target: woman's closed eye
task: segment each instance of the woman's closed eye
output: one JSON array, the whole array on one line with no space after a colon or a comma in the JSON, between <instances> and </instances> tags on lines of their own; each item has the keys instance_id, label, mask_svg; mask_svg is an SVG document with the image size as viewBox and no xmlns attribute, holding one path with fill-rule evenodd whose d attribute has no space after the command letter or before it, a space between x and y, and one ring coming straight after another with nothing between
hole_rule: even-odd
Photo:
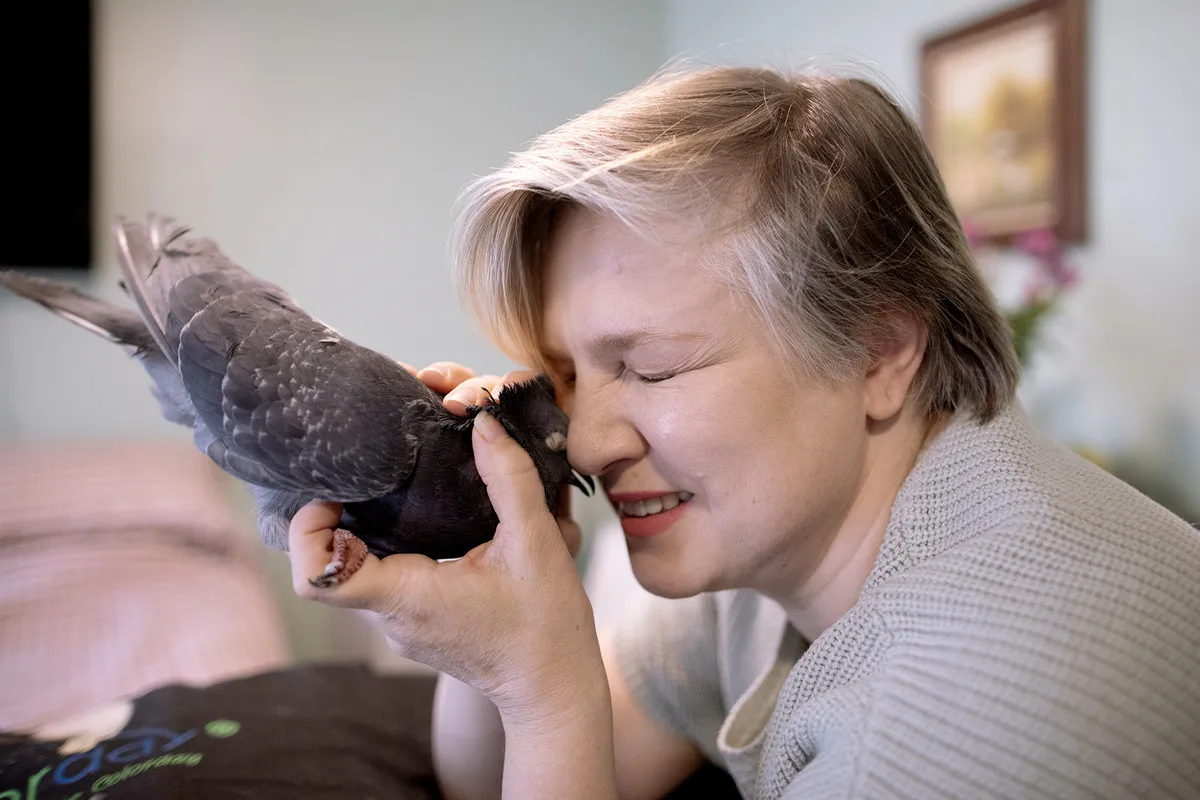
<instances>
[{"instance_id":1,"label":"woman's closed eye","mask_svg":"<svg viewBox=\"0 0 1200 800\"><path fill-rule=\"evenodd\" d=\"M642 372L632 369L627 365L623 365L622 372L637 381L641 383L651 384L660 383L675 377L678 373L674 371L650 372L651 371Z\"/></svg>"}]
</instances>

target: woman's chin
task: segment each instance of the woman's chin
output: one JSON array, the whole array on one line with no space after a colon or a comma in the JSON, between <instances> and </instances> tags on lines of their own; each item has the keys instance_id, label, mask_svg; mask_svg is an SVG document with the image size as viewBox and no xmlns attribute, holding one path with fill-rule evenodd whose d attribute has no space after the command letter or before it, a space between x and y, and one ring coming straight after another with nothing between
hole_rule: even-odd
<instances>
[{"instance_id":1,"label":"woman's chin","mask_svg":"<svg viewBox=\"0 0 1200 800\"><path fill-rule=\"evenodd\" d=\"M650 593L666 598L675 599L693 596L704 592L716 590L717 586L716 576L699 571L696 567L701 567L701 563L689 564L687 559L682 559L676 554L671 554L642 551L630 553L631 570L639 584Z\"/></svg>"}]
</instances>

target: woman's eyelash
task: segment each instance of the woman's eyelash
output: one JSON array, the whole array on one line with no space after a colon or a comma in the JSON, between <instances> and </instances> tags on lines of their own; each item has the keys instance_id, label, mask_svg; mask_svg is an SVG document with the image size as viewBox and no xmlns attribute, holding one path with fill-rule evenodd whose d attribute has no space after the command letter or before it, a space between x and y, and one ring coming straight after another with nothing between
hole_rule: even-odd
<instances>
[{"instance_id":1,"label":"woman's eyelash","mask_svg":"<svg viewBox=\"0 0 1200 800\"><path fill-rule=\"evenodd\" d=\"M643 374L629 368L628 366L624 366L623 370L631 375L640 382L650 384L660 383L674 377L675 373L664 373L652 375Z\"/></svg>"}]
</instances>

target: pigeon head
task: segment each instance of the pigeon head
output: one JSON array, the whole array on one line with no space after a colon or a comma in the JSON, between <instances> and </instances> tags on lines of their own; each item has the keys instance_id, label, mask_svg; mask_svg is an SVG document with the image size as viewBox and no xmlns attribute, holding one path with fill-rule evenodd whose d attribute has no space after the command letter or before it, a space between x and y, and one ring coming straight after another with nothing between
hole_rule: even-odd
<instances>
[{"instance_id":1,"label":"pigeon head","mask_svg":"<svg viewBox=\"0 0 1200 800\"><path fill-rule=\"evenodd\" d=\"M590 496L595 489L592 477L577 473L568 462L566 453L568 418L564 411L556 404L553 384L547 376L540 375L530 380L506 386L496 397L493 404L486 407L504 427L510 436L529 453L547 491L547 502L553 508L557 507L555 489L569 483L577 487ZM472 411L484 410L483 406Z\"/></svg>"}]
</instances>

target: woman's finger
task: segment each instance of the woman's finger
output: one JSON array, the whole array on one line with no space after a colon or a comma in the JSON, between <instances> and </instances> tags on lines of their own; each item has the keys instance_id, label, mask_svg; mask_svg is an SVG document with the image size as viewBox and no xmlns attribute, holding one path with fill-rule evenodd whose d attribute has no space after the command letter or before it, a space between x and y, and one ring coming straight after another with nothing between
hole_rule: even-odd
<instances>
[{"instance_id":1,"label":"woman's finger","mask_svg":"<svg viewBox=\"0 0 1200 800\"><path fill-rule=\"evenodd\" d=\"M473 370L454 362L444 361L438 361L425 367L416 373L417 377L434 391L445 394L461 384L475 377Z\"/></svg>"},{"instance_id":2,"label":"woman's finger","mask_svg":"<svg viewBox=\"0 0 1200 800\"><path fill-rule=\"evenodd\" d=\"M490 401L502 381L502 377L495 375L484 375L465 381L458 385L445 396L443 403L444 407L453 414L464 415L468 407L484 405Z\"/></svg>"},{"instance_id":3,"label":"woman's finger","mask_svg":"<svg viewBox=\"0 0 1200 800\"><path fill-rule=\"evenodd\" d=\"M334 530L341 518L342 504L324 501L311 501L300 509L291 519L288 535L288 555L291 565L294 592L306 598L312 588L309 579L322 573L331 556Z\"/></svg>"},{"instance_id":4,"label":"woman's finger","mask_svg":"<svg viewBox=\"0 0 1200 800\"><path fill-rule=\"evenodd\" d=\"M289 526L289 555L292 571L293 590L300 597L334 606L379 611L396 607L402 594L407 569L423 569L421 562L434 563L421 556L391 556L386 569L377 556L368 554L363 564L343 583L323 588L315 586L309 580L323 573L332 556L334 531L341 517L341 504L323 501L312 501L294 515Z\"/></svg>"},{"instance_id":5,"label":"woman's finger","mask_svg":"<svg viewBox=\"0 0 1200 800\"><path fill-rule=\"evenodd\" d=\"M502 535L524 540L548 530L558 532L546 504L544 489L541 479L529 455L504 429L491 413L484 411L475 416L472 435L476 467L487 488L490 501L500 521L496 538L500 539Z\"/></svg>"},{"instance_id":6,"label":"woman's finger","mask_svg":"<svg viewBox=\"0 0 1200 800\"><path fill-rule=\"evenodd\" d=\"M485 375L465 381L449 392L444 401L444 406L453 413L463 415L469 406L481 406L495 399L510 385L526 382L538 374L528 370L515 370L507 373L503 376Z\"/></svg>"},{"instance_id":7,"label":"woman's finger","mask_svg":"<svg viewBox=\"0 0 1200 800\"><path fill-rule=\"evenodd\" d=\"M579 525L572 519L560 517L557 521L562 538L572 559L577 557L582 545L582 534Z\"/></svg>"}]
</instances>

